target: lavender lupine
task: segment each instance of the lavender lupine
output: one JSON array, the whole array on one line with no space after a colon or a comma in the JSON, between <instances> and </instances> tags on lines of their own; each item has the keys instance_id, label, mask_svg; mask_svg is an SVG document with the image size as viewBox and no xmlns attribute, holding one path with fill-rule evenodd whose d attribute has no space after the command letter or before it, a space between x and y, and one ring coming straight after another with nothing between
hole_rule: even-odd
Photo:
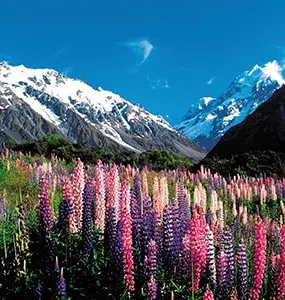
<instances>
[{"instance_id":1,"label":"lavender lupine","mask_svg":"<svg viewBox=\"0 0 285 300\"><path fill-rule=\"evenodd\" d=\"M142 241L142 256L144 257L147 251L148 244L151 239L153 235L153 229L154 231L153 224L153 216L151 199L147 198L144 201L143 218L143 222Z\"/></svg>"},{"instance_id":2,"label":"lavender lupine","mask_svg":"<svg viewBox=\"0 0 285 300\"><path fill-rule=\"evenodd\" d=\"M223 249L219 249L217 256L217 281L220 294L224 293L227 276L227 264L226 257L225 253Z\"/></svg>"},{"instance_id":3,"label":"lavender lupine","mask_svg":"<svg viewBox=\"0 0 285 300\"><path fill-rule=\"evenodd\" d=\"M94 216L94 223L95 227L104 232L105 224L105 218L106 210L105 212L106 200L106 195L105 176L105 172L103 167L101 161L99 161L96 166L95 171L95 179L93 183L95 195Z\"/></svg>"},{"instance_id":4,"label":"lavender lupine","mask_svg":"<svg viewBox=\"0 0 285 300\"><path fill-rule=\"evenodd\" d=\"M238 295L240 300L246 300L248 296L248 287L247 283L248 281L247 266L246 247L242 242L238 247L237 250L237 258L238 276L237 285Z\"/></svg>"},{"instance_id":5,"label":"lavender lupine","mask_svg":"<svg viewBox=\"0 0 285 300\"><path fill-rule=\"evenodd\" d=\"M41 186L39 201L39 218L41 229L44 234L48 234L53 225L53 221L52 210L49 195L49 184L47 179L45 175L42 176L40 183L40 188Z\"/></svg>"},{"instance_id":6,"label":"lavender lupine","mask_svg":"<svg viewBox=\"0 0 285 300\"><path fill-rule=\"evenodd\" d=\"M84 189L83 202L83 215L82 230L83 252L82 251L83 257L83 258L87 258L90 254L92 250L93 239L92 226L92 205L94 193L91 183L91 179L87 179L87 182Z\"/></svg>"},{"instance_id":7,"label":"lavender lupine","mask_svg":"<svg viewBox=\"0 0 285 300\"><path fill-rule=\"evenodd\" d=\"M214 241L213 232L207 227L206 237L207 251L207 257L206 261L207 265L207 276L209 280L210 287L213 288L216 284L216 269L215 252Z\"/></svg>"},{"instance_id":8,"label":"lavender lupine","mask_svg":"<svg viewBox=\"0 0 285 300\"><path fill-rule=\"evenodd\" d=\"M145 257L144 264L144 276L147 284L148 294L148 299L156 299L157 295L157 275L158 271L157 258L157 249L156 244L154 240L150 240L148 247L147 256Z\"/></svg>"},{"instance_id":9,"label":"lavender lupine","mask_svg":"<svg viewBox=\"0 0 285 300\"><path fill-rule=\"evenodd\" d=\"M232 233L230 229L228 227L228 229L224 231L224 237L223 235L224 241L224 248L226 259L227 269L227 273L225 286L227 293L231 292L234 286L235 282L235 264L234 253L233 242Z\"/></svg>"}]
</instances>

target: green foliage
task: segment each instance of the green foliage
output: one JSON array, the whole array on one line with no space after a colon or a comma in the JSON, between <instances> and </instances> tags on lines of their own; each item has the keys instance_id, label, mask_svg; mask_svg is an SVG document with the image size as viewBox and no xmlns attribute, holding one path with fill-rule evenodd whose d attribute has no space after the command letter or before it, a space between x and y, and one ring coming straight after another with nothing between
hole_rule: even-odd
<instances>
[{"instance_id":1,"label":"green foliage","mask_svg":"<svg viewBox=\"0 0 285 300\"><path fill-rule=\"evenodd\" d=\"M31 141L27 143L13 147L13 150L20 151L26 153L30 153L34 155L42 155L49 157L54 154L63 159L68 163L71 163L74 158L80 158L85 164L93 164L100 160L107 163L112 162L119 164L128 165L126 164L134 165L134 164L140 167L147 166L156 171L167 169L175 169L183 167L188 168L192 165L190 158L178 156L167 150L160 150L154 149L141 153L137 153L125 150L121 151L111 152L103 148L90 147L86 147L79 144L71 144L61 137L54 134L46 135L42 140L35 141Z\"/></svg>"}]
</instances>

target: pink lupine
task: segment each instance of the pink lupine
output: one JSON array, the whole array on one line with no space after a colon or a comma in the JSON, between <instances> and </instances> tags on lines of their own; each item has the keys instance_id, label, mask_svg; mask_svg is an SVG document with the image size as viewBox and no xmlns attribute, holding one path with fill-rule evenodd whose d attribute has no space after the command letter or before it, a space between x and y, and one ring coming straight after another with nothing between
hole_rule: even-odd
<instances>
[{"instance_id":1,"label":"pink lupine","mask_svg":"<svg viewBox=\"0 0 285 300\"><path fill-rule=\"evenodd\" d=\"M71 212L74 216L76 225L75 232L80 232L82 227L83 206L83 192L85 183L84 174L84 166L82 162L78 159L72 178L72 182L73 196L75 206L73 211Z\"/></svg>"},{"instance_id":2,"label":"pink lupine","mask_svg":"<svg viewBox=\"0 0 285 300\"><path fill-rule=\"evenodd\" d=\"M124 280L125 288L128 293L134 291L134 277L133 270L134 266L132 248L132 222L130 210L130 188L127 179L122 186L122 206L123 204L121 217L122 227L122 258L123 264Z\"/></svg>"},{"instance_id":3,"label":"pink lupine","mask_svg":"<svg viewBox=\"0 0 285 300\"><path fill-rule=\"evenodd\" d=\"M120 181L118 170L116 164L113 164L112 168L108 176L107 195L107 203L106 203L108 207L112 207L116 210L115 211L116 220L118 220L121 208L119 205L120 201L120 190L121 186Z\"/></svg>"},{"instance_id":4,"label":"pink lupine","mask_svg":"<svg viewBox=\"0 0 285 300\"><path fill-rule=\"evenodd\" d=\"M161 205L160 200L159 184L157 176L155 176L152 188L152 196L154 212L156 212L160 213L161 216L162 212L163 209Z\"/></svg>"},{"instance_id":5,"label":"pink lupine","mask_svg":"<svg viewBox=\"0 0 285 300\"><path fill-rule=\"evenodd\" d=\"M261 288L263 280L265 267L266 255L266 230L261 218L258 216L256 220L255 227L255 245L254 249L253 268L253 273L252 286L249 293L249 299L254 300L258 300L259 298Z\"/></svg>"},{"instance_id":6,"label":"pink lupine","mask_svg":"<svg viewBox=\"0 0 285 300\"><path fill-rule=\"evenodd\" d=\"M105 172L103 168L101 160L100 162L99 160L95 168L95 178L93 182L94 189L95 193L94 217L94 223L95 227L104 232L105 226L105 218L106 198L105 177Z\"/></svg>"},{"instance_id":7,"label":"pink lupine","mask_svg":"<svg viewBox=\"0 0 285 300\"><path fill-rule=\"evenodd\" d=\"M203 296L202 300L214 300L214 297L212 292L210 288L209 289L209 285L207 285L206 290Z\"/></svg>"},{"instance_id":8,"label":"pink lupine","mask_svg":"<svg viewBox=\"0 0 285 300\"><path fill-rule=\"evenodd\" d=\"M193 268L194 278L194 282L192 283L194 290L198 290L201 276L204 271L206 264L206 223L204 215L201 209L194 209L193 216L190 222L190 237L191 259L191 263Z\"/></svg>"},{"instance_id":9,"label":"pink lupine","mask_svg":"<svg viewBox=\"0 0 285 300\"><path fill-rule=\"evenodd\" d=\"M68 219L68 225L67 223L68 230L71 234L72 233L78 232L77 222L75 213L76 205L74 198L73 189L71 181L66 177L63 177L62 183L63 191L62 190L63 196L63 202L68 202L68 205L67 205L70 209L70 211L67 217Z\"/></svg>"},{"instance_id":10,"label":"pink lupine","mask_svg":"<svg viewBox=\"0 0 285 300\"><path fill-rule=\"evenodd\" d=\"M278 261L279 262L278 275L277 282L275 290L276 290L276 300L280 300L285 299L285 226L283 226L280 233L281 237L281 253L280 257Z\"/></svg>"}]
</instances>

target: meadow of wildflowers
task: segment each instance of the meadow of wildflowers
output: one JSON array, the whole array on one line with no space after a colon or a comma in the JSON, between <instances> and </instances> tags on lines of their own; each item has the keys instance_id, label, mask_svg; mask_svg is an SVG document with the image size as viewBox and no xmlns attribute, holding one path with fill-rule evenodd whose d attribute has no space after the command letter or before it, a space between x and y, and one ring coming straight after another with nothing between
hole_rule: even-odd
<instances>
[{"instance_id":1,"label":"meadow of wildflowers","mask_svg":"<svg viewBox=\"0 0 285 300\"><path fill-rule=\"evenodd\" d=\"M283 222L285 215L285 179L276 179L263 176L249 177L238 175L225 178L202 167L197 173L181 170L166 170L158 173L147 168L139 169L134 167L111 164L85 165L78 159L70 166L53 156L50 160L11 153L7 150L2 156L0 164L0 249L1 253L0 276L0 299L205 299L253 299L271 299L280 300L285 299L285 226Z\"/></svg>"}]
</instances>

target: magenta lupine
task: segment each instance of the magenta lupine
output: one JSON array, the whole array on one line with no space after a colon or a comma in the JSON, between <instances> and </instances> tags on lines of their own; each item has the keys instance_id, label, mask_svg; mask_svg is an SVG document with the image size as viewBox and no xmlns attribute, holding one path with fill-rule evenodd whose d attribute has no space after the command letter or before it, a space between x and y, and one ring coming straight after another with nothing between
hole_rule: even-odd
<instances>
[{"instance_id":1,"label":"magenta lupine","mask_svg":"<svg viewBox=\"0 0 285 300\"><path fill-rule=\"evenodd\" d=\"M134 266L132 248L132 222L130 210L130 192L129 185L128 181L124 181L122 188L122 203L123 205L121 218L122 226L122 256L124 276L124 282L127 293L130 293L134 291L134 277L133 270Z\"/></svg>"},{"instance_id":2,"label":"magenta lupine","mask_svg":"<svg viewBox=\"0 0 285 300\"><path fill-rule=\"evenodd\" d=\"M203 296L202 300L214 300L214 297L212 292L210 288L209 289L209 285L207 285L206 288L206 290Z\"/></svg>"},{"instance_id":3,"label":"magenta lupine","mask_svg":"<svg viewBox=\"0 0 285 300\"><path fill-rule=\"evenodd\" d=\"M265 227L260 217L257 217L255 225L255 241L254 252L252 276L252 282L249 294L249 299L252 300L258 300L259 298L260 293L264 275L266 256L266 232Z\"/></svg>"},{"instance_id":4,"label":"magenta lupine","mask_svg":"<svg viewBox=\"0 0 285 300\"><path fill-rule=\"evenodd\" d=\"M105 176L105 172L102 165L101 161L99 161L96 166L95 171L95 179L93 183L95 195L94 216L94 226L102 232L104 232L105 224L105 218L106 210L105 212L106 200L106 195Z\"/></svg>"},{"instance_id":5,"label":"magenta lupine","mask_svg":"<svg viewBox=\"0 0 285 300\"><path fill-rule=\"evenodd\" d=\"M238 245L237 252L237 261L238 273L237 287L238 295L240 300L247 300L248 292L248 282L247 265L246 246L242 243Z\"/></svg>"},{"instance_id":6,"label":"magenta lupine","mask_svg":"<svg viewBox=\"0 0 285 300\"><path fill-rule=\"evenodd\" d=\"M199 289L199 285L202 273L204 272L206 264L206 224L204 214L202 210L198 208L194 210L190 223L190 239L191 255L191 259L192 269L194 277L194 281L192 284L195 291Z\"/></svg>"},{"instance_id":7,"label":"magenta lupine","mask_svg":"<svg viewBox=\"0 0 285 300\"><path fill-rule=\"evenodd\" d=\"M280 300L285 299L285 227L283 224L283 226L280 233L281 239L281 252L280 257L278 261L279 262L277 279L276 282L275 291L276 297L273 299Z\"/></svg>"},{"instance_id":8,"label":"magenta lupine","mask_svg":"<svg viewBox=\"0 0 285 300\"><path fill-rule=\"evenodd\" d=\"M148 290L147 294L148 296L148 300L156 300L157 298L157 287L156 278L155 280L153 276L151 276L150 281L148 283Z\"/></svg>"}]
</instances>

